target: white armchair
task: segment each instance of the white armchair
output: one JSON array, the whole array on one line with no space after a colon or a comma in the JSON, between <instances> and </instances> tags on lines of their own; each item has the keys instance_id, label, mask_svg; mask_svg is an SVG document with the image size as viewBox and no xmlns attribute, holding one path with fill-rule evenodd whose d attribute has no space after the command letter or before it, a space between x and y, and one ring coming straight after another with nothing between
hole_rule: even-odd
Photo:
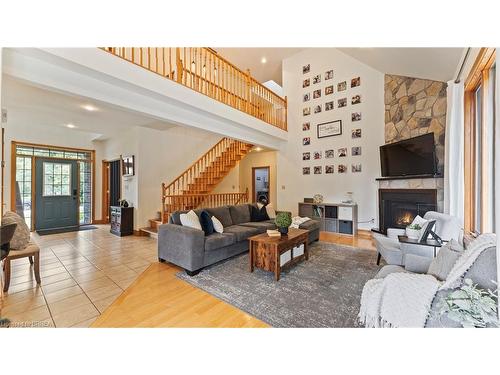
<instances>
[{"instance_id":1,"label":"white armchair","mask_svg":"<svg viewBox=\"0 0 500 375\"><path fill-rule=\"evenodd\" d=\"M432 247L400 243L398 240L398 235L405 235L405 229L388 228L386 236L379 234L374 235L375 244L377 249L377 264L379 264L382 256L387 264L400 265L404 267L407 255L410 258L421 257L431 259L433 255ZM436 220L434 232L440 236L444 241L448 241L452 239L462 242L462 237L463 233L461 224L458 218L446 214L430 211L424 215L424 220Z\"/></svg>"}]
</instances>

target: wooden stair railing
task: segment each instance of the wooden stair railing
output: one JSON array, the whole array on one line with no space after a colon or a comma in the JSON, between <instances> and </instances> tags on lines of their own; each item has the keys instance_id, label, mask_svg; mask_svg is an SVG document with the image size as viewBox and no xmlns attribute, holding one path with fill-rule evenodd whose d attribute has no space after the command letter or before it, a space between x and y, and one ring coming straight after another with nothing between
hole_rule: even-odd
<instances>
[{"instance_id":1,"label":"wooden stair railing","mask_svg":"<svg viewBox=\"0 0 500 375\"><path fill-rule=\"evenodd\" d=\"M169 184L162 183L162 197L161 216L163 223L167 220L169 215L174 211L194 209L200 207L208 207L216 205L235 204L238 202L246 202L248 199L248 192L211 194L214 189L250 150L253 146L249 144L232 139L227 138L223 138L180 175Z\"/></svg>"},{"instance_id":2,"label":"wooden stair railing","mask_svg":"<svg viewBox=\"0 0 500 375\"><path fill-rule=\"evenodd\" d=\"M243 71L218 54L213 49L201 47L102 47L103 50L157 74L190 88L211 98L257 118L280 129L287 131L287 98L279 96L252 77L249 70Z\"/></svg>"}]
</instances>

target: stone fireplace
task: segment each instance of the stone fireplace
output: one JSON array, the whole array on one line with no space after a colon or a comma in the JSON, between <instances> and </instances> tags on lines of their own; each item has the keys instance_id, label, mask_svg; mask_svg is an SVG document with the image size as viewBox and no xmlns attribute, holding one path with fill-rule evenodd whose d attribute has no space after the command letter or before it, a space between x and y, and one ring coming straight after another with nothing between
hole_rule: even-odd
<instances>
[{"instance_id":1,"label":"stone fireplace","mask_svg":"<svg viewBox=\"0 0 500 375\"><path fill-rule=\"evenodd\" d=\"M437 189L379 189L379 223L381 232L386 233L388 228L404 228L410 224L417 215L424 216L427 211L433 211L437 210Z\"/></svg>"}]
</instances>

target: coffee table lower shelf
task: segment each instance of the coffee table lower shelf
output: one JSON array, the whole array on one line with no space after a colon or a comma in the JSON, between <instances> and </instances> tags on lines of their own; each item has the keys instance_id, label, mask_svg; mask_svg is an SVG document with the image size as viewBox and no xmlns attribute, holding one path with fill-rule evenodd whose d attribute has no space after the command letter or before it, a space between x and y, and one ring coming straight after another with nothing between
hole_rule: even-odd
<instances>
[{"instance_id":1,"label":"coffee table lower shelf","mask_svg":"<svg viewBox=\"0 0 500 375\"><path fill-rule=\"evenodd\" d=\"M308 247L308 231L301 229L290 229L288 235L284 235L280 237L269 237L266 233L254 236L249 238L249 261L250 265L249 269L252 273L254 268L258 268L269 271L274 273L276 282L280 279L281 271L286 268L291 267L303 260L308 260L309 256ZM290 259L281 265L281 256L290 251ZM304 249L296 257L294 254L295 248L303 245Z\"/></svg>"}]
</instances>

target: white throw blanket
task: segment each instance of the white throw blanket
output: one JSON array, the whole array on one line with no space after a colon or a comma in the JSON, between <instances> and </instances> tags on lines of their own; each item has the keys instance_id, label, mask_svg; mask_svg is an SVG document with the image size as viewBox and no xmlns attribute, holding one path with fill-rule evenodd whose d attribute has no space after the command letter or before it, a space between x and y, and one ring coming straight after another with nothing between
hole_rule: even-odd
<instances>
[{"instance_id":1,"label":"white throw blanket","mask_svg":"<svg viewBox=\"0 0 500 375\"><path fill-rule=\"evenodd\" d=\"M290 226L290 228L293 228L298 229L301 224L312 219L308 218L309 217L303 217L297 216L292 218L292 223Z\"/></svg>"},{"instance_id":2,"label":"white throw blanket","mask_svg":"<svg viewBox=\"0 0 500 375\"><path fill-rule=\"evenodd\" d=\"M390 274L384 278L369 280L364 286L361 298L361 306L359 316L360 321L367 327L424 327L435 295L438 290L451 289L460 286L464 275L482 252L488 248L496 245L496 236L492 234L484 234L475 239L455 263L446 280L442 283L430 275L405 273L401 272Z\"/></svg>"}]
</instances>

